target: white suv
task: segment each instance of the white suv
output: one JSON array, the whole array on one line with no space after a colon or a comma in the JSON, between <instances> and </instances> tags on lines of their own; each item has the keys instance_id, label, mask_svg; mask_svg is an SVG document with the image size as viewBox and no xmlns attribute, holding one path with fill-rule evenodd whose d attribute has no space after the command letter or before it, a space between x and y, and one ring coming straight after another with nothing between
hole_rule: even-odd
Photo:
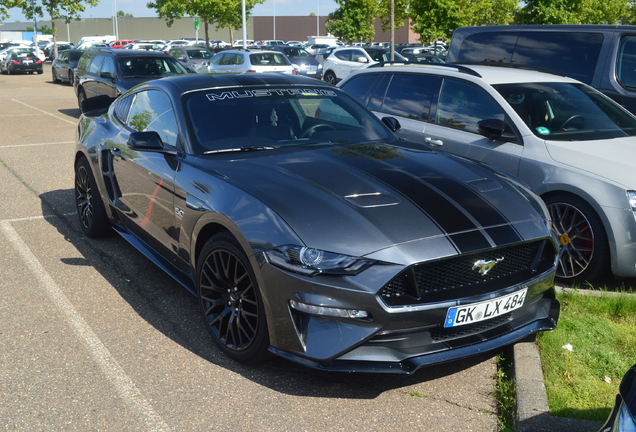
<instances>
[{"instance_id":1,"label":"white suv","mask_svg":"<svg viewBox=\"0 0 636 432\"><path fill-rule=\"evenodd\" d=\"M412 141L494 166L511 175L517 176L542 198L549 208L561 246L557 276L564 281L586 281L599 277L611 268L615 276L636 278L636 117L601 93L576 80L542 72L493 66L431 65L394 65L367 68L348 77L339 86L381 117L392 116L400 121L392 123L398 134Z\"/></svg>"},{"instance_id":2,"label":"white suv","mask_svg":"<svg viewBox=\"0 0 636 432\"><path fill-rule=\"evenodd\" d=\"M331 84L335 84L346 77L353 71L367 67L372 64L386 62L390 62L390 52L388 49L376 47L367 47L363 48L353 47L343 47L334 50L323 63L323 79ZM406 61L399 53L395 53L394 57L395 61Z\"/></svg>"},{"instance_id":3,"label":"white suv","mask_svg":"<svg viewBox=\"0 0 636 432\"><path fill-rule=\"evenodd\" d=\"M234 49L219 52L207 62L205 62L197 69L197 73L268 73L275 72L289 74L297 74L290 60L282 52L272 51Z\"/></svg>"}]
</instances>

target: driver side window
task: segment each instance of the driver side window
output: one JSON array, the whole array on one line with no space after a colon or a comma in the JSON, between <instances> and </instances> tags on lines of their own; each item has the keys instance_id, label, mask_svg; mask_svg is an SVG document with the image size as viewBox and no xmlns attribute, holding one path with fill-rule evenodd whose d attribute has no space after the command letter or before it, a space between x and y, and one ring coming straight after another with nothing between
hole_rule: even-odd
<instances>
[{"instance_id":1,"label":"driver side window","mask_svg":"<svg viewBox=\"0 0 636 432\"><path fill-rule=\"evenodd\" d=\"M156 131L160 136L165 145L177 146L178 128L172 105L168 97L163 92L156 90L150 90L137 93L132 104L128 118L128 126L137 131Z\"/></svg>"}]
</instances>

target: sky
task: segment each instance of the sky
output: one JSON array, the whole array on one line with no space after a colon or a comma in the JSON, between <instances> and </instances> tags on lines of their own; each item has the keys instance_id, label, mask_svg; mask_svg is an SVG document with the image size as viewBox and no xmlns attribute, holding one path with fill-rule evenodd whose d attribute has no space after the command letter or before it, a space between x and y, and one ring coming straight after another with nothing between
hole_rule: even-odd
<instances>
[{"instance_id":1,"label":"sky","mask_svg":"<svg viewBox=\"0 0 636 432\"><path fill-rule=\"evenodd\" d=\"M320 16L325 16L332 12L337 8L337 4L332 0L266 0L265 2L256 6L253 10L253 16L308 16L311 12L315 13L319 8ZM131 14L135 17L156 17L157 15L154 9L149 9L145 6L148 1L144 0L101 0L98 6L91 8L87 8L85 12L81 14L81 18L105 18L113 16L114 7L118 11ZM3 22L10 23L18 21L23 22L27 21L19 8L13 8L9 10L10 17ZM48 20L48 17L39 18L37 20Z\"/></svg>"}]
</instances>

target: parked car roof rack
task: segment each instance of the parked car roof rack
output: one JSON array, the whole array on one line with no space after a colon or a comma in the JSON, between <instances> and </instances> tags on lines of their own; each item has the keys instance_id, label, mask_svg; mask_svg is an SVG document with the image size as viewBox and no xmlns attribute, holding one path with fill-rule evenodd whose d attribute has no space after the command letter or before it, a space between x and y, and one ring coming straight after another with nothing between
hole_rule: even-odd
<instances>
[{"instance_id":1,"label":"parked car roof rack","mask_svg":"<svg viewBox=\"0 0 636 432\"><path fill-rule=\"evenodd\" d=\"M441 63L437 64L425 64L410 62L392 61L394 62L382 62L373 64L367 67L370 68L389 66L399 66L403 65L406 66L429 67L436 68L440 67L445 68L454 68L459 72L464 73L481 78L480 74L474 70L468 67L462 65Z\"/></svg>"},{"instance_id":2,"label":"parked car roof rack","mask_svg":"<svg viewBox=\"0 0 636 432\"><path fill-rule=\"evenodd\" d=\"M554 71L546 68L529 65L517 64L494 62L460 62L464 65L468 65L489 66L511 68L518 69L535 71L540 72L547 73L559 76L565 76ZM449 65L459 66L459 65L452 63L446 63Z\"/></svg>"}]
</instances>

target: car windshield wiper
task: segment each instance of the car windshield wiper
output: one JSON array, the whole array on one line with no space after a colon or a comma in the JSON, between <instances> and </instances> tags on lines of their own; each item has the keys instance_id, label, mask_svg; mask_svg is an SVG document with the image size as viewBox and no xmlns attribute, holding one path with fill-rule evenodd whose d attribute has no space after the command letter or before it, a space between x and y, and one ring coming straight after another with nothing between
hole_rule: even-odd
<instances>
[{"instance_id":1,"label":"car windshield wiper","mask_svg":"<svg viewBox=\"0 0 636 432\"><path fill-rule=\"evenodd\" d=\"M250 146L244 146L239 148L235 148L221 149L205 151L204 154L215 154L219 153L238 152L242 152L255 151L275 149L276 147L271 146L255 145Z\"/></svg>"}]
</instances>

